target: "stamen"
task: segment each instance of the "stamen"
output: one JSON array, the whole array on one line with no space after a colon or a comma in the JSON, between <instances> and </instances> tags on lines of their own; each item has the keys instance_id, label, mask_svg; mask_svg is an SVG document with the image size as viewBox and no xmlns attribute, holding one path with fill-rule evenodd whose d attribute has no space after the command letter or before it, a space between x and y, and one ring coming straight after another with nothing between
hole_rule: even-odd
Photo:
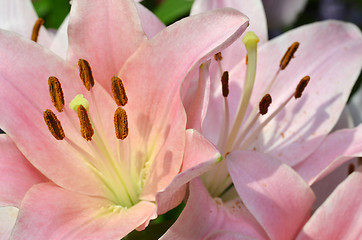
<instances>
[{"instance_id":1,"label":"stamen","mask_svg":"<svg viewBox=\"0 0 362 240\"><path fill-rule=\"evenodd\" d=\"M259 104L259 111L261 115L265 115L268 111L268 109L272 101L272 99L270 95L271 94L266 94L262 99Z\"/></svg>"},{"instance_id":2,"label":"stamen","mask_svg":"<svg viewBox=\"0 0 362 240\"><path fill-rule=\"evenodd\" d=\"M39 18L35 23L33 27L31 38L32 41L37 42L38 37L41 26L44 24L44 20L41 18Z\"/></svg>"},{"instance_id":3,"label":"stamen","mask_svg":"<svg viewBox=\"0 0 362 240\"><path fill-rule=\"evenodd\" d=\"M92 87L94 86L94 80L90 66L88 62L89 61L87 61L83 59L79 59L78 63L80 75L81 80L82 80L84 85L89 92L91 88Z\"/></svg>"},{"instance_id":4,"label":"stamen","mask_svg":"<svg viewBox=\"0 0 362 240\"><path fill-rule=\"evenodd\" d=\"M94 131L91 124L86 108L82 105L80 105L77 111L80 122L81 130L82 137L88 141L92 140L92 137L94 133Z\"/></svg>"},{"instance_id":5,"label":"stamen","mask_svg":"<svg viewBox=\"0 0 362 240\"><path fill-rule=\"evenodd\" d=\"M221 78L222 88L223 97L227 97L229 93L229 73L228 71L224 71Z\"/></svg>"},{"instance_id":6,"label":"stamen","mask_svg":"<svg viewBox=\"0 0 362 240\"><path fill-rule=\"evenodd\" d=\"M280 69L283 70L285 69L291 60L294 56L294 54L298 48L299 46L299 42L294 42L288 49L284 55L280 62Z\"/></svg>"},{"instance_id":7,"label":"stamen","mask_svg":"<svg viewBox=\"0 0 362 240\"><path fill-rule=\"evenodd\" d=\"M126 111L120 107L115 111L114 117L114 121L116 137L119 139L124 140L128 135L128 123Z\"/></svg>"},{"instance_id":8,"label":"stamen","mask_svg":"<svg viewBox=\"0 0 362 240\"><path fill-rule=\"evenodd\" d=\"M299 98L301 97L304 90L308 84L310 80L310 77L308 76L306 76L302 78L296 88L295 94L294 95L295 99Z\"/></svg>"},{"instance_id":9,"label":"stamen","mask_svg":"<svg viewBox=\"0 0 362 240\"><path fill-rule=\"evenodd\" d=\"M222 57L221 52L219 52L214 55L214 59L217 61L221 61L222 59Z\"/></svg>"},{"instance_id":10,"label":"stamen","mask_svg":"<svg viewBox=\"0 0 362 240\"><path fill-rule=\"evenodd\" d=\"M56 77L52 76L50 76L48 80L49 90L50 96L53 103L53 104L58 111L61 112L63 111L64 99L64 97L60 82L59 81Z\"/></svg>"},{"instance_id":11,"label":"stamen","mask_svg":"<svg viewBox=\"0 0 362 240\"><path fill-rule=\"evenodd\" d=\"M354 164L352 162L350 165L349 163L348 170L348 175L349 175L354 172L355 168Z\"/></svg>"},{"instance_id":12,"label":"stamen","mask_svg":"<svg viewBox=\"0 0 362 240\"><path fill-rule=\"evenodd\" d=\"M49 109L48 109L43 112L43 117L45 122L48 127L49 130L54 137L58 140L63 140L65 136L65 134L60 122L54 113Z\"/></svg>"},{"instance_id":13,"label":"stamen","mask_svg":"<svg viewBox=\"0 0 362 240\"><path fill-rule=\"evenodd\" d=\"M128 100L124 86L122 81L119 77L115 76L113 76L111 80L111 87L115 101L118 106L124 106L127 104Z\"/></svg>"}]
</instances>

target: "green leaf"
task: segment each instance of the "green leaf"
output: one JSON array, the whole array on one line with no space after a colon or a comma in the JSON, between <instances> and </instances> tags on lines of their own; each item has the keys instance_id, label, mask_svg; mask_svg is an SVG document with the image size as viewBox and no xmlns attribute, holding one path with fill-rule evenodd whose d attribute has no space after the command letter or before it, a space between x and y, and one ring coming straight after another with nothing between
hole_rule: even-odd
<instances>
[{"instance_id":1,"label":"green leaf","mask_svg":"<svg viewBox=\"0 0 362 240\"><path fill-rule=\"evenodd\" d=\"M45 23L44 22L45 27L49 28L53 28L57 29L63 21L66 16L69 12L70 11L70 7L69 0L35 0L37 1L33 1L33 4L38 16L44 19Z\"/></svg>"},{"instance_id":2,"label":"green leaf","mask_svg":"<svg viewBox=\"0 0 362 240\"><path fill-rule=\"evenodd\" d=\"M191 7L194 1L190 0L165 0L162 4L155 8L154 13L161 21L167 25L168 25L184 17L189 15Z\"/></svg>"}]
</instances>

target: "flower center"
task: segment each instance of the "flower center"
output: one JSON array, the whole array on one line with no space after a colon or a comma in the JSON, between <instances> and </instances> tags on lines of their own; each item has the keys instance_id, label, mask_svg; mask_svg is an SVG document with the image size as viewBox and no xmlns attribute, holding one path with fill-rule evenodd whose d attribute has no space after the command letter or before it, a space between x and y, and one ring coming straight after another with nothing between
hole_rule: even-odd
<instances>
[{"instance_id":1,"label":"flower center","mask_svg":"<svg viewBox=\"0 0 362 240\"><path fill-rule=\"evenodd\" d=\"M90 93L91 105L88 101L82 94L78 94L69 104L69 109L64 108L64 95L59 80L53 76L49 77L48 83L50 96L54 106L58 112L63 112L75 131L80 133L83 139L83 143L66 136L60 121L52 110L48 109L44 111L43 115L46 125L53 136L58 140L64 140L74 151L78 157L95 175L99 179L103 186L105 191L105 196L112 201L115 205L123 207L130 207L139 202L139 197L142 187L142 175L138 174L134 165L130 160L131 156L130 151L128 132L128 120L126 112L122 107L126 105L128 100L124 86L121 79L114 75L111 80L111 85L116 104L119 106L115 111L114 117L115 139L107 139L103 127L102 120L94 93L92 89L95 83L89 63L85 59L80 59L78 63L80 73L80 77L85 87ZM77 115L79 120L79 125L70 116L75 113L68 109L74 110ZM116 141L116 152L112 148L109 141Z\"/></svg>"},{"instance_id":2,"label":"flower center","mask_svg":"<svg viewBox=\"0 0 362 240\"><path fill-rule=\"evenodd\" d=\"M299 46L299 42L294 42L288 49L282 58L280 62L279 68L270 83L266 86L258 106L250 106L250 101L253 90L257 67L257 44L259 40L257 36L252 32L247 32L242 39L247 51L246 61L247 67L246 78L244 82L243 91L238 106L234 120L230 122L230 113L228 99L229 88L228 90L229 75L228 72L223 70L222 63L222 57L221 53L217 53L214 58L218 64L221 79L224 111L218 141L215 143L222 154L225 158L231 151L240 150L252 150L257 140L263 129L287 104L293 97L296 99L301 97L304 90L310 80L310 76L305 76L299 83L295 91L290 94L277 108L267 115L269 107L272 102L272 97L269 93L275 82L280 72L286 68L290 62ZM227 170L225 161L222 161L218 166L204 175L203 180L211 195L215 197L220 197L227 193L231 189L232 182ZM265 115L268 117L260 122L260 115ZM248 108L250 110L248 115L247 113Z\"/></svg>"}]
</instances>

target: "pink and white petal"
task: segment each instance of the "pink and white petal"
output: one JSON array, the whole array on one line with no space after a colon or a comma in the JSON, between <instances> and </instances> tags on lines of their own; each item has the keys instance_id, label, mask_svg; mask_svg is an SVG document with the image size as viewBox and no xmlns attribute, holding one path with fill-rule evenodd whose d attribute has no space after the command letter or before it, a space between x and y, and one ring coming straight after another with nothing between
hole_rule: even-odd
<instances>
[{"instance_id":1,"label":"pink and white petal","mask_svg":"<svg viewBox=\"0 0 362 240\"><path fill-rule=\"evenodd\" d=\"M186 128L188 129L192 128L202 133L202 123L206 115L207 111L208 103L210 96L210 75L209 70L210 60L205 63L201 64L199 68L199 75L197 84L195 79L190 85L187 91L185 96L183 98L183 102L187 116L187 124Z\"/></svg>"},{"instance_id":2,"label":"pink and white petal","mask_svg":"<svg viewBox=\"0 0 362 240\"><path fill-rule=\"evenodd\" d=\"M317 210L303 228L297 239L300 240L307 239L305 240L314 239L360 239L362 232L362 193L362 174L361 169L351 174L344 182L340 184L327 200Z\"/></svg>"},{"instance_id":3,"label":"pink and white petal","mask_svg":"<svg viewBox=\"0 0 362 240\"><path fill-rule=\"evenodd\" d=\"M233 8L239 11L244 14L249 18L250 24L247 31L252 31L256 33L259 38L261 44L268 40L268 34L266 18L262 1L260 0L256 0L252 1L244 0L195 0L191 10L191 15L197 14L211 10L228 7ZM230 55L231 59L235 57L235 55ZM226 61L229 59L225 59Z\"/></svg>"},{"instance_id":4,"label":"pink and white petal","mask_svg":"<svg viewBox=\"0 0 362 240\"><path fill-rule=\"evenodd\" d=\"M113 240L120 239L149 219L154 212L156 207L155 204L142 201L132 207L127 209L117 206L105 199L101 198L96 198L78 194L61 188L51 184L40 184L33 187L27 194L24 199L20 208L19 215L12 236L14 240L19 239L23 239L31 236L32 239L83 239L87 240L106 239Z\"/></svg>"},{"instance_id":5,"label":"pink and white petal","mask_svg":"<svg viewBox=\"0 0 362 240\"><path fill-rule=\"evenodd\" d=\"M59 28L58 29L54 37L50 46L50 49L54 52L59 56L64 59L66 59L66 57L68 50L68 35L67 31L69 22L69 14L63 21Z\"/></svg>"},{"instance_id":6,"label":"pink and white petal","mask_svg":"<svg viewBox=\"0 0 362 240\"><path fill-rule=\"evenodd\" d=\"M18 208L14 207L0 207L0 223L1 221L0 228L0 240L9 240L13 228L18 214Z\"/></svg>"},{"instance_id":7,"label":"pink and white petal","mask_svg":"<svg viewBox=\"0 0 362 240\"><path fill-rule=\"evenodd\" d=\"M269 28L274 29L281 29L286 26L288 26L294 22L298 16L306 6L307 0L263 0Z\"/></svg>"},{"instance_id":8,"label":"pink and white petal","mask_svg":"<svg viewBox=\"0 0 362 240\"><path fill-rule=\"evenodd\" d=\"M0 126L17 145L22 154L43 174L58 185L67 187L74 190L91 194L101 195L104 191L89 167L87 167L66 141L58 141L51 135L43 118L43 111L48 108L56 112L50 100L48 85L48 76L57 76L61 81L66 104L78 93L82 93L89 97L85 91L79 78L77 70L69 67L63 60L50 51L31 41L24 40L14 33L0 31L0 47L1 51L0 58L0 75L2 87L0 89L0 115ZM73 130L72 125L65 114L57 114L62 124L67 136L80 145L85 146L85 141L78 132ZM77 117L75 113L69 113L75 122ZM13 66L21 66L21 72L17 68Z\"/></svg>"},{"instance_id":9,"label":"pink and white petal","mask_svg":"<svg viewBox=\"0 0 362 240\"><path fill-rule=\"evenodd\" d=\"M223 203L221 199L212 199L201 181L198 177L190 182L190 194L185 207L183 211L177 220L166 233L162 236L161 240L173 239L171 240L186 239L222 239L215 236L223 237L232 235L240 237L244 236L254 239L268 239L264 231L239 199L225 203Z\"/></svg>"},{"instance_id":10,"label":"pink and white petal","mask_svg":"<svg viewBox=\"0 0 362 240\"><path fill-rule=\"evenodd\" d=\"M355 169L359 164L358 165L358 160L357 158L353 158L348 161L345 162L331 172L329 174L315 182L311 185L311 187L316 196L316 200L313 205L313 212L319 207L321 206L323 202L327 199L340 183L342 183L348 176L354 168ZM352 168L353 165L353 169Z\"/></svg>"},{"instance_id":11,"label":"pink and white petal","mask_svg":"<svg viewBox=\"0 0 362 240\"><path fill-rule=\"evenodd\" d=\"M69 50L67 58L71 65L76 65L80 58L86 59L92 68L92 72L95 79L111 94L111 90L109 82L112 76L117 74L126 60L131 56L141 43L146 40L137 11L134 0L116 1L109 0L102 1L73 0L70 15L68 32L69 40Z\"/></svg>"},{"instance_id":12,"label":"pink and white petal","mask_svg":"<svg viewBox=\"0 0 362 240\"><path fill-rule=\"evenodd\" d=\"M159 19L156 15L155 15L149 10L141 4L137 3L136 5L137 9L141 22L143 30L149 39L150 39L155 36L155 35L166 27Z\"/></svg>"},{"instance_id":13,"label":"pink and white petal","mask_svg":"<svg viewBox=\"0 0 362 240\"><path fill-rule=\"evenodd\" d=\"M240 197L243 201L246 207L262 226L271 239L293 239L297 234L300 229L307 221L315 198L313 193L306 182L291 168L279 161L267 155L253 151L236 151L229 154L226 159L229 172L235 187Z\"/></svg>"},{"instance_id":14,"label":"pink and white petal","mask_svg":"<svg viewBox=\"0 0 362 240\"><path fill-rule=\"evenodd\" d=\"M38 17L30 0L13 0L9 1L0 1L0 29L11 31L20 34L30 40L32 32L33 27ZM38 42L45 46L49 46L51 42L51 38L44 27L42 27L39 33Z\"/></svg>"},{"instance_id":15,"label":"pink and white petal","mask_svg":"<svg viewBox=\"0 0 362 240\"><path fill-rule=\"evenodd\" d=\"M16 206L18 207L26 192L34 185L38 183L45 182L49 181L36 169L30 164L24 156L18 149L12 140L5 134L0 134L0 150L1 154L0 161L0 206Z\"/></svg>"},{"instance_id":16,"label":"pink and white petal","mask_svg":"<svg viewBox=\"0 0 362 240\"><path fill-rule=\"evenodd\" d=\"M304 161L293 167L310 185L321 179L330 173L339 166L345 162L355 157L362 157L362 124L357 127L352 129L346 129L335 132L327 136L320 146L308 157Z\"/></svg>"},{"instance_id":17,"label":"pink and white petal","mask_svg":"<svg viewBox=\"0 0 362 240\"><path fill-rule=\"evenodd\" d=\"M184 19L172 25L141 46L129 59L120 72L120 76L123 80L127 94L130 100L127 106L129 118L130 129L136 129L140 132L130 137L136 148L143 142L147 141L144 145L152 144L153 154L147 159L156 159L150 165L154 170L148 180L144 189L144 196L153 194L167 186L179 171L181 166L184 136L184 130L186 123L184 111L181 103L179 94L181 82L192 68L197 67L219 49L229 44L242 33L247 24L245 16L234 10L220 10ZM176 149L174 143L182 143ZM153 84L145 84L145 79ZM159 181L160 175L165 177ZM165 141L170 141L166 145ZM139 151L144 152L144 148Z\"/></svg>"},{"instance_id":18,"label":"pink and white petal","mask_svg":"<svg viewBox=\"0 0 362 240\"><path fill-rule=\"evenodd\" d=\"M257 69L264 69L257 72L253 96L251 102L254 106L259 103L266 85L272 78L279 68L279 61L290 44L296 41L300 41L300 46L293 59L286 69L281 72L270 92L273 100L268 112L273 112L289 95L293 94L298 83L304 76L309 75L311 79L301 98L296 100L292 99L282 111L264 128L257 141L256 149L274 156L292 166L300 162L313 152L331 130L337 121L344 107L354 83L360 72L362 64L362 36L360 31L355 25L336 21L325 21L303 26L288 32L261 46L258 57ZM267 114L260 119L268 118Z\"/></svg>"},{"instance_id":19,"label":"pink and white petal","mask_svg":"<svg viewBox=\"0 0 362 240\"><path fill-rule=\"evenodd\" d=\"M186 185L188 182L204 173L212 168L216 163L220 161L221 157L216 148L210 143L200 134L194 130L186 130L186 142L183 163L181 171L172 181L166 188L156 194L156 199L158 207L157 211L159 215L162 214L175 207L183 200L185 195Z\"/></svg>"}]
</instances>

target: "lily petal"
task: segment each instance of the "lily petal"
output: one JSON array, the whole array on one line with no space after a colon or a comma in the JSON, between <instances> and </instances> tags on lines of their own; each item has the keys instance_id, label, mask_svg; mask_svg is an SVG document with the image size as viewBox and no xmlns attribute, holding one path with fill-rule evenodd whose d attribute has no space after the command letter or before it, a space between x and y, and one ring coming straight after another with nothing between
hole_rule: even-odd
<instances>
[{"instance_id":1,"label":"lily petal","mask_svg":"<svg viewBox=\"0 0 362 240\"><path fill-rule=\"evenodd\" d=\"M234 236L237 238L227 238L228 239L268 239L264 231L243 204L240 199L224 203L219 199L212 199L203 184L201 180L198 178L190 182L190 194L185 208L173 226L163 235L162 240L172 239L226 239L226 237Z\"/></svg>"},{"instance_id":2,"label":"lily petal","mask_svg":"<svg viewBox=\"0 0 362 240\"><path fill-rule=\"evenodd\" d=\"M59 28L58 29L54 37L50 46L50 49L59 56L65 59L68 51L68 35L67 31L69 22L69 14L63 21Z\"/></svg>"},{"instance_id":3,"label":"lily petal","mask_svg":"<svg viewBox=\"0 0 362 240\"><path fill-rule=\"evenodd\" d=\"M304 227L297 239L299 240L322 239L358 239L361 237L362 209L362 175L361 170L353 172L344 182L343 181L317 211L313 215Z\"/></svg>"},{"instance_id":4,"label":"lily petal","mask_svg":"<svg viewBox=\"0 0 362 240\"><path fill-rule=\"evenodd\" d=\"M234 151L228 155L226 159L229 172L238 193L247 208L251 213L263 227L271 239L293 239L299 230L308 219L315 198L313 193L306 182L295 172L291 168L279 161L269 156L253 151Z\"/></svg>"},{"instance_id":5,"label":"lily petal","mask_svg":"<svg viewBox=\"0 0 362 240\"><path fill-rule=\"evenodd\" d=\"M157 194L156 199L158 206L157 210L159 215L162 214L175 207L183 200L185 195L186 185L190 180L199 176L212 168L220 159L220 155L215 147L201 135L196 131L191 129L186 131L186 142L184 156L184 160L181 171L172 181L166 188Z\"/></svg>"},{"instance_id":6,"label":"lily petal","mask_svg":"<svg viewBox=\"0 0 362 240\"><path fill-rule=\"evenodd\" d=\"M5 206L16 206L18 207L26 192L34 185L41 182L49 181L37 170L33 167L21 153L16 146L12 140L5 134L0 134L0 150L1 154L0 161L0 205Z\"/></svg>"},{"instance_id":7,"label":"lily petal","mask_svg":"<svg viewBox=\"0 0 362 240\"><path fill-rule=\"evenodd\" d=\"M149 10L141 4L136 3L136 5L141 22L143 30L149 39L153 37L159 32L165 28L165 26L156 15L155 15Z\"/></svg>"},{"instance_id":8,"label":"lily petal","mask_svg":"<svg viewBox=\"0 0 362 240\"><path fill-rule=\"evenodd\" d=\"M134 0L116 1L99 1L73 0L70 15L68 32L69 38L69 50L67 58L71 64L75 66L80 58L86 59L92 67L92 72L95 79L111 94L111 91L109 82L112 76L117 74L126 60L138 47L146 38L142 28L141 24L135 4Z\"/></svg>"},{"instance_id":9,"label":"lily petal","mask_svg":"<svg viewBox=\"0 0 362 240\"><path fill-rule=\"evenodd\" d=\"M1 221L0 230L0 240L9 240L13 228L18 214L18 208L12 207L0 207L0 223Z\"/></svg>"},{"instance_id":10,"label":"lily petal","mask_svg":"<svg viewBox=\"0 0 362 240\"><path fill-rule=\"evenodd\" d=\"M170 132L172 128L179 129L175 124L185 124L185 118L180 99L179 88L182 81L189 71L203 62L215 52L229 44L243 32L247 25L247 18L235 10L229 9L214 11L184 19L172 25L141 46L129 59L122 69L119 75L123 80L131 101L127 104L128 109L133 109L128 118L138 119L135 129L140 128L149 133L151 139L168 136L169 132L160 133L159 129L168 129L164 126L170 125ZM165 156L169 151L165 150L156 157L164 160L155 160L151 167L153 175L149 176L149 180L144 188L143 197L151 196L156 192L166 187L180 170L181 162L171 161L165 162L166 158L174 157L169 155ZM171 135L170 141L181 141L181 132ZM159 179L160 171L164 171L167 168L168 174L163 173L164 179ZM162 57L153 58L162 52L166 52ZM144 85L145 78L149 81L151 85ZM142 139L133 138L134 142L143 141ZM171 152L177 153L174 148ZM137 96L130 95L137 94Z\"/></svg>"},{"instance_id":11,"label":"lily petal","mask_svg":"<svg viewBox=\"0 0 362 240\"><path fill-rule=\"evenodd\" d=\"M339 166L345 162L355 157L362 157L362 124L357 127L352 129L348 129L337 131L333 133L326 137L326 138L316 151L311 154L308 158L299 164L294 167L294 168L310 185L322 178L331 172Z\"/></svg>"},{"instance_id":12,"label":"lily petal","mask_svg":"<svg viewBox=\"0 0 362 240\"><path fill-rule=\"evenodd\" d=\"M37 184L28 192L23 201L19 213L15 228L12 235L13 239L23 239L31 236L32 239L81 239L90 240L103 239L116 240L123 237L138 226L143 224L155 211L156 206L152 203L142 201L129 209L125 209L115 206L107 200L100 198L94 198L68 191L51 184Z\"/></svg>"},{"instance_id":13,"label":"lily petal","mask_svg":"<svg viewBox=\"0 0 362 240\"><path fill-rule=\"evenodd\" d=\"M268 40L267 23L262 1L260 0L255 0L251 1L245 0L196 0L193 5L191 11L191 15L198 14L203 12L220 8L230 7L235 9L246 15L250 20L250 24L247 29L247 31L254 31L259 38L259 42L260 44L264 43ZM235 67L238 63L244 60L246 55L246 50L242 42L242 38L238 38L229 48L223 49L222 54L223 58L222 65L225 70L230 70ZM219 83L219 75L217 72L218 67L215 63L211 63L211 76L215 76Z\"/></svg>"},{"instance_id":14,"label":"lily petal","mask_svg":"<svg viewBox=\"0 0 362 240\"><path fill-rule=\"evenodd\" d=\"M259 103L266 85L273 77L279 67L279 61L288 47L295 41L300 41L300 46L293 59L286 69L280 73L270 92L273 100L268 112L273 112L285 100L287 96L293 94L298 83L304 76L309 75L311 79L301 98L296 100L292 99L286 106L267 126L263 128L262 137L258 139L257 149L272 155L292 166L301 161L314 151L332 129L344 107L350 92L361 70L362 62L362 37L360 30L352 24L348 24L336 21L325 21L303 26L274 39L263 45L258 53L258 68L264 70L257 73L252 101L254 106ZM264 119L269 116L267 114L260 119Z\"/></svg>"}]
</instances>

